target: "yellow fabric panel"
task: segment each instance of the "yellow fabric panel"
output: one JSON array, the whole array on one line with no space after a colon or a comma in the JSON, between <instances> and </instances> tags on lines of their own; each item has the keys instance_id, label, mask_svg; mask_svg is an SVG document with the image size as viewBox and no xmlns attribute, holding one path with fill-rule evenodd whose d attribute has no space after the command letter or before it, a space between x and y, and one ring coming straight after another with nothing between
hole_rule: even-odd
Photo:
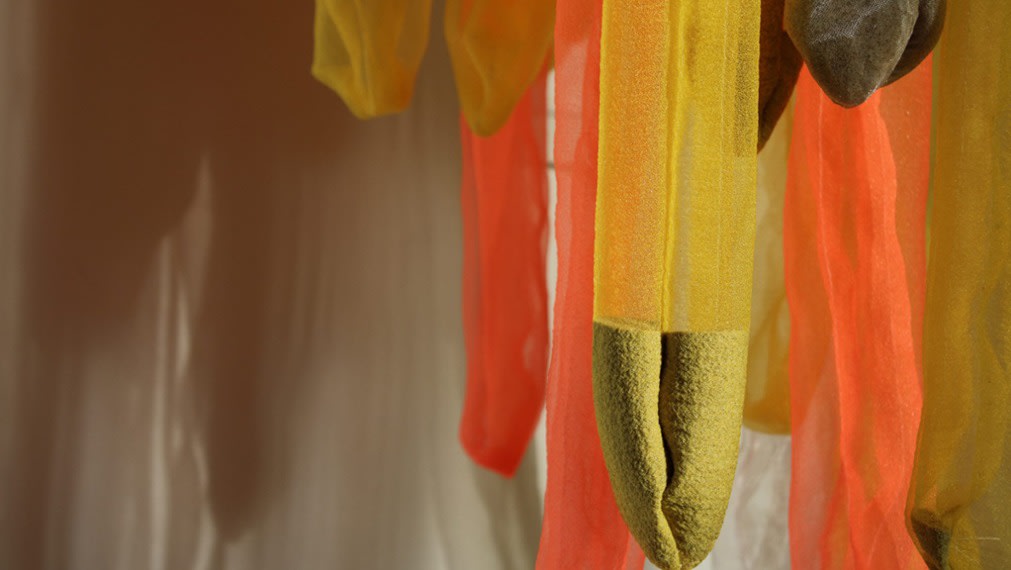
<instances>
[{"instance_id":1,"label":"yellow fabric panel","mask_svg":"<svg viewBox=\"0 0 1011 570\"><path fill-rule=\"evenodd\" d=\"M632 0L605 0L602 33L599 162L595 252L595 315L599 318L627 321L652 330L673 331L746 330L749 326L756 174L757 114L758 0L641 2Z\"/></svg>"},{"instance_id":2,"label":"yellow fabric panel","mask_svg":"<svg viewBox=\"0 0 1011 570\"><path fill-rule=\"evenodd\" d=\"M949 10L939 50L935 57L934 150L932 170L933 198L924 339L924 405L909 505L910 529L931 568L1011 568L1011 452L1007 418L1011 409L1011 160L1011 4L1005 0L964 0Z\"/></svg>"},{"instance_id":3,"label":"yellow fabric panel","mask_svg":"<svg viewBox=\"0 0 1011 570\"><path fill-rule=\"evenodd\" d=\"M743 422L748 428L767 433L782 434L790 432L790 400L788 370L788 353L790 321L785 291L783 241L783 203L785 192L788 156L792 129L792 106L788 106L764 148L758 155L758 173L755 247L747 382Z\"/></svg>"},{"instance_id":4,"label":"yellow fabric panel","mask_svg":"<svg viewBox=\"0 0 1011 570\"><path fill-rule=\"evenodd\" d=\"M506 122L513 108L544 65L553 41L555 3L551 0L446 0L444 30L453 66L462 112L472 130L479 135L486 136L495 132Z\"/></svg>"},{"instance_id":5,"label":"yellow fabric panel","mask_svg":"<svg viewBox=\"0 0 1011 570\"><path fill-rule=\"evenodd\" d=\"M602 16L598 186L595 228L594 397L601 442L619 509L646 555L661 568L691 568L700 563L718 536L733 480L744 398L754 242L760 9L759 0L670 0L664 1L604 0Z\"/></svg>"},{"instance_id":6,"label":"yellow fabric panel","mask_svg":"<svg viewBox=\"0 0 1011 570\"><path fill-rule=\"evenodd\" d=\"M356 117L364 119L402 111L410 103L417 71L427 46L431 0L317 0L316 5L312 75L339 94Z\"/></svg>"}]
</instances>

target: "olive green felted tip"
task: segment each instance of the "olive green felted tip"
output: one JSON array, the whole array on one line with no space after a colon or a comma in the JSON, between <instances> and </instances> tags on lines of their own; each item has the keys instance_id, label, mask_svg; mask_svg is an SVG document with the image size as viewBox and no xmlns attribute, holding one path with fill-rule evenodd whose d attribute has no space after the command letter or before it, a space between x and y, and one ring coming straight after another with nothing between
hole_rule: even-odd
<instances>
[{"instance_id":1,"label":"olive green felted tip","mask_svg":"<svg viewBox=\"0 0 1011 570\"><path fill-rule=\"evenodd\" d=\"M939 37L943 23L945 0L786 0L784 21L786 30L807 64L814 78L833 102L846 107L853 107L865 101L879 88L898 79L916 67L932 50Z\"/></svg>"},{"instance_id":2,"label":"olive green felted tip","mask_svg":"<svg viewBox=\"0 0 1011 570\"><path fill-rule=\"evenodd\" d=\"M675 570L694 568L709 554L720 532L731 489L736 465L744 394L748 338L747 331L662 333L609 323L595 322L593 359L594 399L600 439L615 496L624 520L650 560L660 568Z\"/></svg>"},{"instance_id":3,"label":"olive green felted tip","mask_svg":"<svg viewBox=\"0 0 1011 570\"><path fill-rule=\"evenodd\" d=\"M909 524L912 530L922 557L924 561L931 570L949 570L951 566L949 556L952 534L951 530L931 512L924 510L915 510L910 515Z\"/></svg>"},{"instance_id":4,"label":"olive green felted tip","mask_svg":"<svg viewBox=\"0 0 1011 570\"><path fill-rule=\"evenodd\" d=\"M784 0L762 0L761 9L759 76L759 100L758 115L759 119L758 150L762 149L772 134L791 97L803 63L802 58L783 28Z\"/></svg>"}]
</instances>

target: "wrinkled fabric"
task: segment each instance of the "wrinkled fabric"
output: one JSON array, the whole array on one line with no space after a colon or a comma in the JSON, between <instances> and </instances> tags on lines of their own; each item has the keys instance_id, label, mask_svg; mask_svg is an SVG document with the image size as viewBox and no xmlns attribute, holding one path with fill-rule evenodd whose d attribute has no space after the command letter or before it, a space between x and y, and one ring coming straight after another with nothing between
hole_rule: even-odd
<instances>
[{"instance_id":1,"label":"wrinkled fabric","mask_svg":"<svg viewBox=\"0 0 1011 570\"><path fill-rule=\"evenodd\" d=\"M944 22L946 0L786 0L785 28L802 55L812 75L830 99L840 105L851 107L866 101L874 91L903 77L923 61L938 41Z\"/></svg>"},{"instance_id":2,"label":"wrinkled fabric","mask_svg":"<svg viewBox=\"0 0 1011 570\"><path fill-rule=\"evenodd\" d=\"M554 24L555 3L550 0L447 0L444 22L444 29L451 56L461 108L471 129L478 135L487 136L497 131L507 120L513 108L533 81L544 64L551 47Z\"/></svg>"},{"instance_id":3,"label":"wrinkled fabric","mask_svg":"<svg viewBox=\"0 0 1011 570\"><path fill-rule=\"evenodd\" d=\"M312 73L319 80L338 93L355 115L363 120L401 111L407 107L413 95L415 79L428 42L431 0L316 0L316 5Z\"/></svg>"},{"instance_id":4,"label":"wrinkled fabric","mask_svg":"<svg viewBox=\"0 0 1011 570\"><path fill-rule=\"evenodd\" d=\"M649 558L661 568L693 568L707 555L719 533L735 470L745 386L754 232L760 6L758 0L661 2L646 3L630 0L604 0L601 42L601 85L597 207L595 215L594 362L594 399L599 431L611 482L624 519Z\"/></svg>"},{"instance_id":5,"label":"wrinkled fabric","mask_svg":"<svg viewBox=\"0 0 1011 570\"><path fill-rule=\"evenodd\" d=\"M936 59L932 216L924 346L924 407L908 507L910 528L929 567L941 569L1011 568L1011 440L1008 421L1011 408L1011 374L1007 368L1011 349L1011 151L1011 34L1011 4L1001 0L967 0L951 11Z\"/></svg>"},{"instance_id":6,"label":"wrinkled fabric","mask_svg":"<svg viewBox=\"0 0 1011 570\"><path fill-rule=\"evenodd\" d=\"M758 156L758 180L756 198L756 229L747 376L743 420L747 428L766 433L788 433L790 428L788 357L789 333L789 316L784 279L783 254L783 203L786 184L788 155L793 121L791 108L779 123L768 143Z\"/></svg>"},{"instance_id":7,"label":"wrinkled fabric","mask_svg":"<svg viewBox=\"0 0 1011 570\"><path fill-rule=\"evenodd\" d=\"M789 363L793 449L793 468L790 507L790 542L793 565L798 568L918 568L923 566L905 530L903 506L911 472L921 400L919 356L923 303L925 217L929 147L930 68L928 63L902 81L871 97L866 104L850 111L833 104L806 70L799 81L784 216L785 269L791 320Z\"/></svg>"},{"instance_id":8,"label":"wrinkled fabric","mask_svg":"<svg viewBox=\"0 0 1011 570\"><path fill-rule=\"evenodd\" d=\"M555 110L554 163L557 180L557 205L555 213L555 233L557 245L557 287L554 307L551 355L546 398L546 429L548 465L543 525L536 566L538 570L567 570L574 568L593 570L642 570L644 557L621 518L611 488L596 427L592 391L593 246L597 172L601 0L558 0L555 36Z\"/></svg>"},{"instance_id":9,"label":"wrinkled fabric","mask_svg":"<svg viewBox=\"0 0 1011 570\"><path fill-rule=\"evenodd\" d=\"M547 124L544 75L542 71L501 131L488 138L476 136L462 119L463 173L461 199L464 232L463 303L464 329L467 351L467 389L459 435L464 448L477 463L510 477L521 460L543 408L548 346L546 259L548 189L545 141Z\"/></svg>"}]
</instances>

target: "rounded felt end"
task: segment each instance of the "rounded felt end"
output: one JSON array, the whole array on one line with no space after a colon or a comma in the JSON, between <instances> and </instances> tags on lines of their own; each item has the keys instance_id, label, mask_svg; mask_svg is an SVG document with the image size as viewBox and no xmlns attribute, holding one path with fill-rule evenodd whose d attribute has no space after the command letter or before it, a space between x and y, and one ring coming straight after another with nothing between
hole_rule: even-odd
<instances>
[{"instance_id":1,"label":"rounded felt end","mask_svg":"<svg viewBox=\"0 0 1011 570\"><path fill-rule=\"evenodd\" d=\"M901 58L912 34L918 17L918 0L900 0L871 3L846 0L788 0L784 19L786 30L806 62L814 78L833 102L844 107L854 107L866 101L877 89L886 84Z\"/></svg>"},{"instance_id":2,"label":"rounded felt end","mask_svg":"<svg viewBox=\"0 0 1011 570\"><path fill-rule=\"evenodd\" d=\"M663 510L679 548L682 566L687 569L696 566L709 554L721 530L735 474L743 408L749 334L743 331L679 332L665 334L660 393L660 423L669 458L668 485L664 493Z\"/></svg>"},{"instance_id":3,"label":"rounded felt end","mask_svg":"<svg viewBox=\"0 0 1011 570\"><path fill-rule=\"evenodd\" d=\"M612 487L619 510L630 531L648 558L661 569L682 569L679 553L662 507L662 500L667 481L667 461L658 416L661 357L661 334L657 332L614 323L604 323L594 322L593 345L593 390L595 410L602 449Z\"/></svg>"}]
</instances>

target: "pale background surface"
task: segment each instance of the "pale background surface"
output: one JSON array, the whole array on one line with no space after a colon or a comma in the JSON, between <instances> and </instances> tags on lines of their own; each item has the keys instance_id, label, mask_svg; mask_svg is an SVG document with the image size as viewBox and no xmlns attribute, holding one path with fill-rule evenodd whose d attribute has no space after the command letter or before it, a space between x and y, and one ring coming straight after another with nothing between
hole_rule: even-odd
<instances>
[{"instance_id":1,"label":"pale background surface","mask_svg":"<svg viewBox=\"0 0 1011 570\"><path fill-rule=\"evenodd\" d=\"M273 0L238 2L99 0L0 0L0 538L0 568L13 570L531 568L535 557L541 516L534 461L528 459L511 482L471 465L456 441L464 371L460 305L459 143L456 101L439 25L433 27L431 46L409 113L364 124L350 117L336 97L309 77L313 3Z\"/></svg>"}]
</instances>

